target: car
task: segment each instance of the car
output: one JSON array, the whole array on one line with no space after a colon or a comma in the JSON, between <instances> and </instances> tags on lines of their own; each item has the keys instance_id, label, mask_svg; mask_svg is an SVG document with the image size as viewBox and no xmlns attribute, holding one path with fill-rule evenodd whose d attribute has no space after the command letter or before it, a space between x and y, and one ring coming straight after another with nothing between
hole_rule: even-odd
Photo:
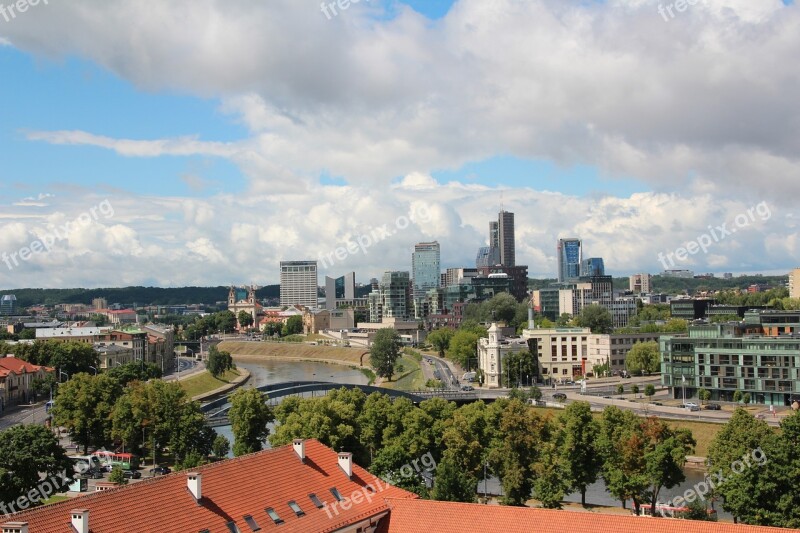
<instances>
[{"instance_id":1,"label":"car","mask_svg":"<svg viewBox=\"0 0 800 533\"><path fill-rule=\"evenodd\" d=\"M141 478L142 475L140 471L134 470L123 470L123 475L125 479L137 479Z\"/></svg>"},{"instance_id":2,"label":"car","mask_svg":"<svg viewBox=\"0 0 800 533\"><path fill-rule=\"evenodd\" d=\"M721 406L718 404L713 403L709 403L703 407L707 410L721 410Z\"/></svg>"},{"instance_id":3,"label":"car","mask_svg":"<svg viewBox=\"0 0 800 533\"><path fill-rule=\"evenodd\" d=\"M467 392L474 391L474 387L469 385L463 385L461 388L461 390Z\"/></svg>"},{"instance_id":4,"label":"car","mask_svg":"<svg viewBox=\"0 0 800 533\"><path fill-rule=\"evenodd\" d=\"M171 473L171 469L169 467L160 465L150 469L149 472L151 476L164 475Z\"/></svg>"},{"instance_id":5,"label":"car","mask_svg":"<svg viewBox=\"0 0 800 533\"><path fill-rule=\"evenodd\" d=\"M566 400L567 397L566 394L562 393L554 393L552 397L553 397L553 399L558 401L562 401Z\"/></svg>"},{"instance_id":6,"label":"car","mask_svg":"<svg viewBox=\"0 0 800 533\"><path fill-rule=\"evenodd\" d=\"M663 406L663 403L659 402L652 402L652 405L657 406Z\"/></svg>"},{"instance_id":7,"label":"car","mask_svg":"<svg viewBox=\"0 0 800 533\"><path fill-rule=\"evenodd\" d=\"M694 403L690 402L685 403L681 406L690 411L699 411L700 409L698 405Z\"/></svg>"}]
</instances>

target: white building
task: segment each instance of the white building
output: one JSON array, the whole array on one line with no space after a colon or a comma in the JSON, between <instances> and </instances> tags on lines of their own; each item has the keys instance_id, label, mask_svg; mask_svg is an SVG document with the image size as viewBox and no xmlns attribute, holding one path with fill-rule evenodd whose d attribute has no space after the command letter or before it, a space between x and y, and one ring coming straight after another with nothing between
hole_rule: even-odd
<instances>
[{"instance_id":1,"label":"white building","mask_svg":"<svg viewBox=\"0 0 800 533\"><path fill-rule=\"evenodd\" d=\"M299 305L311 308L318 308L318 279L317 261L280 261L280 306L286 306Z\"/></svg>"},{"instance_id":2,"label":"white building","mask_svg":"<svg viewBox=\"0 0 800 533\"><path fill-rule=\"evenodd\" d=\"M595 364L609 363L611 372L625 370L625 361L628 353L633 346L640 342L659 341L660 333L634 333L632 334L592 334L589 338L589 351L588 358Z\"/></svg>"},{"instance_id":3,"label":"white building","mask_svg":"<svg viewBox=\"0 0 800 533\"><path fill-rule=\"evenodd\" d=\"M528 350L528 343L524 338L516 337L504 337L501 328L494 322L488 330L488 338L481 338L478 342L478 364L484 375L484 386L490 388L508 387L507 379L503 377L503 361L509 354Z\"/></svg>"},{"instance_id":4,"label":"white building","mask_svg":"<svg viewBox=\"0 0 800 533\"><path fill-rule=\"evenodd\" d=\"M589 340L592 334L590 328L556 328L552 329L524 329L522 338L535 354L538 359L541 375L546 383L577 378L591 372L594 365L601 364L606 360L590 359Z\"/></svg>"}]
</instances>

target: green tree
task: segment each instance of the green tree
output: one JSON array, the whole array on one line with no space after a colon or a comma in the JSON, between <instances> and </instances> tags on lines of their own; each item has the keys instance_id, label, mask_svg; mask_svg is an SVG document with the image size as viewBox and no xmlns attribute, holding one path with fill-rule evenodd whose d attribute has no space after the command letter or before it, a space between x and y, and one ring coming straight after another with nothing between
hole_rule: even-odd
<instances>
[{"instance_id":1,"label":"green tree","mask_svg":"<svg viewBox=\"0 0 800 533\"><path fill-rule=\"evenodd\" d=\"M395 365L400 353L400 336L393 328L383 328L377 332L370 348L370 364L373 368L378 376L391 380L394 370Z\"/></svg>"},{"instance_id":2,"label":"green tree","mask_svg":"<svg viewBox=\"0 0 800 533\"><path fill-rule=\"evenodd\" d=\"M296 316L289 317L283 327L281 334L285 337L291 335L298 335L303 333L303 323L302 316L298 315L294 315Z\"/></svg>"},{"instance_id":3,"label":"green tree","mask_svg":"<svg viewBox=\"0 0 800 533\"><path fill-rule=\"evenodd\" d=\"M210 346L206 368L212 376L217 377L221 376L227 371L233 368L234 366L231 354L226 351L219 351L216 346Z\"/></svg>"},{"instance_id":4,"label":"green tree","mask_svg":"<svg viewBox=\"0 0 800 533\"><path fill-rule=\"evenodd\" d=\"M596 304L592 304L583 308L579 316L574 320L579 327L587 327L591 329L592 333L599 334L604 334L611 333L612 329L612 317L610 313L606 308Z\"/></svg>"},{"instance_id":5,"label":"green tree","mask_svg":"<svg viewBox=\"0 0 800 533\"><path fill-rule=\"evenodd\" d=\"M90 445L99 448L110 444L112 428L111 416L115 403L122 393L122 387L116 379L104 374L93 376L80 372L58 387L55 404L52 411L53 419L56 424L67 428L74 441L84 447L84 454Z\"/></svg>"},{"instance_id":6,"label":"green tree","mask_svg":"<svg viewBox=\"0 0 800 533\"><path fill-rule=\"evenodd\" d=\"M733 397L733 401L737 403L741 402L743 397L743 392L738 390L734 392Z\"/></svg>"},{"instance_id":7,"label":"green tree","mask_svg":"<svg viewBox=\"0 0 800 533\"><path fill-rule=\"evenodd\" d=\"M624 509L627 500L632 499L634 503L634 508L637 515L643 501L641 496L647 488L647 479L645 475L644 440L641 435L639 418L632 412L622 410L614 406L605 408L602 414L600 427L601 431L598 443L603 461L602 474L608 492L621 501Z\"/></svg>"},{"instance_id":8,"label":"green tree","mask_svg":"<svg viewBox=\"0 0 800 533\"><path fill-rule=\"evenodd\" d=\"M157 379L162 377L162 373L160 367L152 363L130 362L123 365L114 367L105 372L106 374L116 379L124 386L133 381L146 381L150 379Z\"/></svg>"},{"instance_id":9,"label":"green tree","mask_svg":"<svg viewBox=\"0 0 800 533\"><path fill-rule=\"evenodd\" d=\"M686 459L686 455L692 453L696 444L690 430L682 428L676 430L653 416L641 422L641 433L645 440L645 478L647 482L647 489L640 495L640 499L645 500L649 499L651 503L651 516L656 516L656 504L661 490L674 487L685 481L685 475L683 469Z\"/></svg>"},{"instance_id":10,"label":"green tree","mask_svg":"<svg viewBox=\"0 0 800 533\"><path fill-rule=\"evenodd\" d=\"M744 393L742 397L742 402L746 405L747 405L751 403L751 397L750 393Z\"/></svg>"},{"instance_id":11,"label":"green tree","mask_svg":"<svg viewBox=\"0 0 800 533\"><path fill-rule=\"evenodd\" d=\"M560 314L556 322L556 326L559 327L565 327L569 326L570 322L572 321L572 317L570 314L566 313L561 313L563 314Z\"/></svg>"},{"instance_id":12,"label":"green tree","mask_svg":"<svg viewBox=\"0 0 800 533\"><path fill-rule=\"evenodd\" d=\"M655 386L651 384L647 384L645 388L644 393L649 399L652 399L652 396L654 396L656 392Z\"/></svg>"},{"instance_id":13,"label":"green tree","mask_svg":"<svg viewBox=\"0 0 800 533\"><path fill-rule=\"evenodd\" d=\"M248 328L254 324L253 315L243 310L238 313L237 317L240 328L244 329Z\"/></svg>"},{"instance_id":14,"label":"green tree","mask_svg":"<svg viewBox=\"0 0 800 533\"><path fill-rule=\"evenodd\" d=\"M698 397L701 402L707 402L711 397L711 392L705 388L701 388L698 392Z\"/></svg>"},{"instance_id":15,"label":"green tree","mask_svg":"<svg viewBox=\"0 0 800 533\"><path fill-rule=\"evenodd\" d=\"M660 353L658 343L655 341L641 342L637 343L631 348L626 357L626 368L632 373L645 373L650 374L654 372L658 372L660 368Z\"/></svg>"},{"instance_id":16,"label":"green tree","mask_svg":"<svg viewBox=\"0 0 800 533\"><path fill-rule=\"evenodd\" d=\"M537 401L541 400L543 396L543 394L541 390L538 386L532 386L529 391L528 395L531 400Z\"/></svg>"},{"instance_id":17,"label":"green tree","mask_svg":"<svg viewBox=\"0 0 800 533\"><path fill-rule=\"evenodd\" d=\"M116 483L120 485L124 485L128 484L128 480L125 477L122 468L118 466L114 466L108 478L109 482Z\"/></svg>"},{"instance_id":18,"label":"green tree","mask_svg":"<svg viewBox=\"0 0 800 533\"><path fill-rule=\"evenodd\" d=\"M664 333L686 333L688 330L688 324L686 320L678 318L674 318L667 321L663 329Z\"/></svg>"},{"instance_id":19,"label":"green tree","mask_svg":"<svg viewBox=\"0 0 800 533\"><path fill-rule=\"evenodd\" d=\"M507 326L516 328L515 318L517 314L517 310L519 305L516 299L510 293L502 292L494 296L490 299L482 303L480 307L480 316L482 321L487 322L495 321L504 322Z\"/></svg>"},{"instance_id":20,"label":"green tree","mask_svg":"<svg viewBox=\"0 0 800 533\"><path fill-rule=\"evenodd\" d=\"M56 476L70 480L73 470L72 464L51 431L42 426L32 425L19 425L0 432L0 502L14 502L39 485L43 473L47 477ZM4 514L13 510L0 509ZM22 510L20 505L16 510ZM36 504L35 500L31 503Z\"/></svg>"},{"instance_id":21,"label":"green tree","mask_svg":"<svg viewBox=\"0 0 800 533\"><path fill-rule=\"evenodd\" d=\"M235 330L237 319L236 315L232 312L227 310L214 314L214 326L217 331L223 333L230 333Z\"/></svg>"},{"instance_id":22,"label":"green tree","mask_svg":"<svg viewBox=\"0 0 800 533\"><path fill-rule=\"evenodd\" d=\"M266 395L257 390L258 389L239 389L229 397L231 406L229 412L229 416L235 441L233 449L235 455L240 456L262 450L264 441L269 437L269 431L268 424L274 421L274 416L272 410L266 403Z\"/></svg>"},{"instance_id":23,"label":"green tree","mask_svg":"<svg viewBox=\"0 0 800 533\"><path fill-rule=\"evenodd\" d=\"M586 489L597 480L603 464L598 443L600 431L599 424L592 415L590 404L586 402L574 402L568 406L560 417L560 421L564 431L564 444L562 448L562 458L569 483L569 490L581 492L581 504L586 507Z\"/></svg>"},{"instance_id":24,"label":"green tree","mask_svg":"<svg viewBox=\"0 0 800 533\"><path fill-rule=\"evenodd\" d=\"M637 384L633 384L631 388L631 392L635 395L639 393L639 387Z\"/></svg>"},{"instance_id":25,"label":"green tree","mask_svg":"<svg viewBox=\"0 0 800 533\"><path fill-rule=\"evenodd\" d=\"M431 495L434 500L470 503L476 502L476 489L477 479L471 474L462 470L458 461L450 453L446 453L437 466L435 478L435 483Z\"/></svg>"},{"instance_id":26,"label":"green tree","mask_svg":"<svg viewBox=\"0 0 800 533\"><path fill-rule=\"evenodd\" d=\"M538 374L538 365L535 355L529 350L524 350L511 353L507 355L504 362L505 367L504 376L509 387L528 385L535 381Z\"/></svg>"},{"instance_id":27,"label":"green tree","mask_svg":"<svg viewBox=\"0 0 800 533\"><path fill-rule=\"evenodd\" d=\"M441 328L431 332L427 337L427 342L431 344L437 351L440 357L445 357L445 354L449 347L451 339L455 335L455 331L451 328Z\"/></svg>"},{"instance_id":28,"label":"green tree","mask_svg":"<svg viewBox=\"0 0 800 533\"><path fill-rule=\"evenodd\" d=\"M624 385L622 384L618 384L616 389L616 393L619 394L624 394L625 390Z\"/></svg>"},{"instance_id":29,"label":"green tree","mask_svg":"<svg viewBox=\"0 0 800 533\"><path fill-rule=\"evenodd\" d=\"M447 357L461 366L465 368L470 368L470 361L474 360L477 367L477 347L478 339L487 336L486 330L478 331L474 329L471 330L459 329L453 336L450 341L449 349L447 351Z\"/></svg>"},{"instance_id":30,"label":"green tree","mask_svg":"<svg viewBox=\"0 0 800 533\"><path fill-rule=\"evenodd\" d=\"M222 459L227 457L230 451L230 443L228 439L223 435L217 435L214 440L212 447L212 452L215 457Z\"/></svg>"}]
</instances>

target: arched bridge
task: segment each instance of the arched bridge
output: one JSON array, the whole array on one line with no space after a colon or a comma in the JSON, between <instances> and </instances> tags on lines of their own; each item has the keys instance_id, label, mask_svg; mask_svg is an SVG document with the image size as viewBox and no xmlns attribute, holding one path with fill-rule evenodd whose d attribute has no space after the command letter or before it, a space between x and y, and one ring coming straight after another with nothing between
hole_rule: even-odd
<instances>
[{"instance_id":1,"label":"arched bridge","mask_svg":"<svg viewBox=\"0 0 800 533\"><path fill-rule=\"evenodd\" d=\"M376 392L387 395L392 398L406 398L416 404L431 398L438 397L459 403L469 403L479 399L475 392L465 392L454 390L422 391L406 392L367 385L338 383L317 381L295 381L268 385L256 388L262 393L266 393L270 402L289 396L300 395L306 393L322 393L343 388L354 389L359 389L368 395ZM230 408L230 404L227 397L223 397L202 406L202 410L206 415L210 426L215 427L229 424L227 416Z\"/></svg>"}]
</instances>

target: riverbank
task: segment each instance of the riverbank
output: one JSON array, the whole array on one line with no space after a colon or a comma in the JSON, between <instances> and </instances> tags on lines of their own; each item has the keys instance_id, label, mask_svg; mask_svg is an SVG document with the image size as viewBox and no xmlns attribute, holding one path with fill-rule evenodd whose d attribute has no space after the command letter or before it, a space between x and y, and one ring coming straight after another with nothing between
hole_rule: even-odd
<instances>
[{"instance_id":1,"label":"riverbank","mask_svg":"<svg viewBox=\"0 0 800 533\"><path fill-rule=\"evenodd\" d=\"M302 343L283 343L224 341L217 346L219 350L228 351L236 361L251 362L257 362L267 360L286 360L320 362L340 364L357 367L368 367L369 353L363 348L351 348L324 346L314 346Z\"/></svg>"},{"instance_id":2,"label":"riverbank","mask_svg":"<svg viewBox=\"0 0 800 533\"><path fill-rule=\"evenodd\" d=\"M228 370L221 377L214 377L209 372L205 371L201 374L189 377L178 382L185 392L190 396L192 400L201 401L226 393L246 383L250 376L250 372L245 369Z\"/></svg>"}]
</instances>

